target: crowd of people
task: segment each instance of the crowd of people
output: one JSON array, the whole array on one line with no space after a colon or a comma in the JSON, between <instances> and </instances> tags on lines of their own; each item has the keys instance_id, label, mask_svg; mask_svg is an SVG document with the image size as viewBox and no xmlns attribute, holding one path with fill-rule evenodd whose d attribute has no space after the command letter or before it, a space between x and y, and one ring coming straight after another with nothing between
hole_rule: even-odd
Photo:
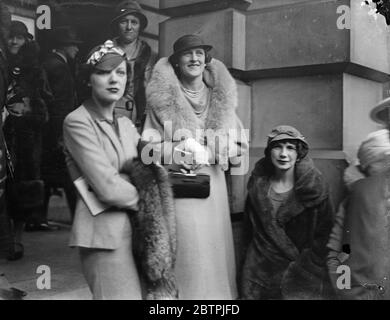
<instances>
[{"instance_id":1,"label":"crowd of people","mask_svg":"<svg viewBox=\"0 0 390 320\"><path fill-rule=\"evenodd\" d=\"M231 167L242 165L249 149L249 142L242 124L236 113L238 102L236 83L223 62L211 56L212 46L195 33L182 36L174 42L171 56L159 58L139 36L149 21L136 1L126 0L118 5L110 25L114 36L89 51L75 75L74 59L81 41L71 29L66 27L56 29L54 50L41 63L39 46L22 22L11 20L4 5L1 9L0 66L0 105L4 107L0 140L0 242L8 244L8 260L23 258L22 234L24 229L48 230L47 213L50 196L60 188L64 189L73 220L69 245L78 248L83 272L94 299L252 299L388 299L390 275L389 199L390 135L387 128L370 134L360 147L358 154L360 164L351 166L344 172L348 194L337 210L332 202L328 184L309 156L309 143L299 130L289 125L278 125L268 134L264 157L256 163L248 182L243 227L243 253L235 253L226 178ZM388 127L387 100L372 111L371 117ZM340 264L351 269L350 283L340 287Z\"/></svg>"}]
</instances>

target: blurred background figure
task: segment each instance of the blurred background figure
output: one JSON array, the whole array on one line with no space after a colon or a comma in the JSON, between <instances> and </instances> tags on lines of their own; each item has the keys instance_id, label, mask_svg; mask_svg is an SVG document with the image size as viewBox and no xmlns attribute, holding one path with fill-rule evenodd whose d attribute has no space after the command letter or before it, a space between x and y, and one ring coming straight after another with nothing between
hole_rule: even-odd
<instances>
[{"instance_id":1,"label":"blurred background figure","mask_svg":"<svg viewBox=\"0 0 390 320\"><path fill-rule=\"evenodd\" d=\"M145 109L146 102L145 95L145 91L146 85L150 78L151 72L158 56L145 41L139 38L140 33L146 28L148 21L139 4L135 1L126 0L118 4L115 10L115 15L111 22L111 27L114 34L114 44L123 49L126 54L129 67L128 79L125 93L123 98L118 101L116 105L116 110L131 119L136 126L139 133L141 133L146 118Z\"/></svg>"},{"instance_id":2,"label":"blurred background figure","mask_svg":"<svg viewBox=\"0 0 390 320\"><path fill-rule=\"evenodd\" d=\"M75 84L75 59L78 52L78 47L82 42L71 28L63 26L53 30L53 36L54 48L50 54L44 59L43 66L46 72L53 99L47 103L49 119L44 128L43 143L42 166L42 175L45 185L45 200L43 213L40 218L28 227L29 230L51 230L55 227L49 225L47 219L50 196L54 193L58 192L58 188L63 188L65 192L67 201L72 216L73 218L76 201L76 192L67 172L64 155L64 150L62 132L62 128L63 122L67 114L74 110L78 104L77 100Z\"/></svg>"},{"instance_id":3,"label":"blurred background figure","mask_svg":"<svg viewBox=\"0 0 390 320\"><path fill-rule=\"evenodd\" d=\"M0 258L7 256L10 238L9 221L7 215L5 200L6 165L6 156L3 132L3 121L1 116L0 119ZM10 14L6 6L0 1L0 106L1 112L3 112L5 104L8 82L8 71L6 55L7 47L7 43L11 18Z\"/></svg>"},{"instance_id":4,"label":"blurred background figure","mask_svg":"<svg viewBox=\"0 0 390 320\"><path fill-rule=\"evenodd\" d=\"M33 214L41 211L44 200L44 187L40 175L42 144L42 128L48 117L45 101L50 99L50 92L47 87L47 80L43 70L39 63L39 48L38 43L32 40L33 36L29 34L26 25L19 21L12 21L8 39L9 85L7 95L6 106L8 114L4 124L4 132L14 171L13 176L7 180L7 207L11 220L13 239L8 256L8 260L17 260L23 256L22 234L27 218Z\"/></svg>"},{"instance_id":5,"label":"blurred background figure","mask_svg":"<svg viewBox=\"0 0 390 320\"><path fill-rule=\"evenodd\" d=\"M390 208L389 204L390 198L390 142L388 129L383 129L370 133L360 145L357 156L359 161L358 165L351 165L345 170L344 181L349 191L348 195L339 207L328 245L330 251L328 257L328 268L333 287L340 299L367 300L390 300L390 294L390 243L389 216ZM371 119L385 126L389 126L389 117L390 97L379 103L371 112ZM337 268L341 265L348 266L350 269L349 290L340 285L339 279L342 273L337 273Z\"/></svg>"}]
</instances>

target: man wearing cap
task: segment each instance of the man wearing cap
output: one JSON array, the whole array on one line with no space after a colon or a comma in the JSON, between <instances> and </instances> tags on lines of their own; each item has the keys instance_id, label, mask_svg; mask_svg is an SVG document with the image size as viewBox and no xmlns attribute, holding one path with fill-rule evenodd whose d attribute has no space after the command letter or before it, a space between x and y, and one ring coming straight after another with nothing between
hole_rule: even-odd
<instances>
[{"instance_id":1,"label":"man wearing cap","mask_svg":"<svg viewBox=\"0 0 390 320\"><path fill-rule=\"evenodd\" d=\"M114 44L124 50L126 54L129 66L129 70L127 88L123 98L116 103L116 110L130 118L141 133L145 119L145 107L146 103L145 94L145 87L150 78L151 72L158 56L144 40L139 39L139 34L146 28L148 21L139 4L135 1L125 0L118 4L115 10L115 14L110 25L115 36L113 40Z\"/></svg>"},{"instance_id":2,"label":"man wearing cap","mask_svg":"<svg viewBox=\"0 0 390 320\"><path fill-rule=\"evenodd\" d=\"M31 229L47 229L47 209L49 200L51 193L50 189L59 187L64 188L71 213L73 214L75 207L76 193L67 172L63 151L62 125L66 115L75 109L77 105L75 82L75 76L72 70L72 65L79 50L78 47L82 42L76 35L73 29L67 26L63 26L53 30L53 39L55 47L45 60L43 64L48 76L49 83L54 99L48 103L49 120L44 129L44 133L42 163L42 175L45 182L45 188L46 196L43 222Z\"/></svg>"}]
</instances>

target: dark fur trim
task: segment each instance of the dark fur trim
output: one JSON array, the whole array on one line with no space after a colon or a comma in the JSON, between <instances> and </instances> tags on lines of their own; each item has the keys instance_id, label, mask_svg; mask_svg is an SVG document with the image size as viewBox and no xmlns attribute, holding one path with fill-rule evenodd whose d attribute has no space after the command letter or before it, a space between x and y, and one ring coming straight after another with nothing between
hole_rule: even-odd
<instances>
[{"instance_id":1,"label":"dark fur trim","mask_svg":"<svg viewBox=\"0 0 390 320\"><path fill-rule=\"evenodd\" d=\"M153 164L149 165L145 165L139 160L127 161L123 168L123 172L129 175L131 181L137 189L139 194L139 211L130 214L134 235L133 248L135 255L139 260L140 267L140 271L146 280L148 288L148 294L147 299L176 299L178 294L174 272L174 268L176 256L176 221L174 207L173 197L167 171L161 166Z\"/></svg>"}]
</instances>

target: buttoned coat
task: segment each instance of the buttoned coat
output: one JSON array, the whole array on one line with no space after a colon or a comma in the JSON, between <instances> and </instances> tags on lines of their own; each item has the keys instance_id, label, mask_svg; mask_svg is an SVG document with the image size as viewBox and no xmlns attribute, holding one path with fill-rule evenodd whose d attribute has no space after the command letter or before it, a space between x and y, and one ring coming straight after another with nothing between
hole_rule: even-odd
<instances>
[{"instance_id":1,"label":"buttoned coat","mask_svg":"<svg viewBox=\"0 0 390 320\"><path fill-rule=\"evenodd\" d=\"M75 216L71 233L70 245L90 248L111 249L118 248L122 240L131 230L127 211L137 209L138 195L136 188L123 176L119 174L125 161L137 157L137 146L139 139L139 134L130 120L123 116L117 118L118 133L115 132L114 126L94 113L88 106L82 105L66 117L63 125L66 160L70 175L73 181L82 175L96 195L99 200L106 204L111 205L109 209L93 217L82 200L78 199Z\"/></svg>"}]
</instances>

